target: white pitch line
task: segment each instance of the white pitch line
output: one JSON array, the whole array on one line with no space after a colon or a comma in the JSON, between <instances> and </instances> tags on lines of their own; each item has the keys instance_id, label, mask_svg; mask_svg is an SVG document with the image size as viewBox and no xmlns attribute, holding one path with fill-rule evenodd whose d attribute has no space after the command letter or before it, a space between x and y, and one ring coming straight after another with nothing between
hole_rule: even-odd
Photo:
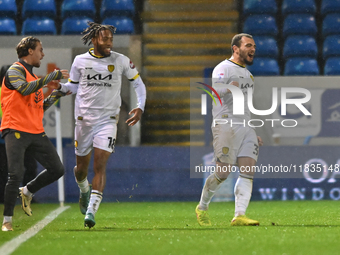
<instances>
[{"instance_id":1,"label":"white pitch line","mask_svg":"<svg viewBox=\"0 0 340 255\"><path fill-rule=\"evenodd\" d=\"M35 235L47 225L51 222L63 212L69 208L71 207L69 206L65 206L67 207L60 207L57 209L53 211L42 220L27 230L22 234L13 239L12 240L5 243L0 247L0 254L3 255L8 255L15 251L20 245Z\"/></svg>"}]
</instances>

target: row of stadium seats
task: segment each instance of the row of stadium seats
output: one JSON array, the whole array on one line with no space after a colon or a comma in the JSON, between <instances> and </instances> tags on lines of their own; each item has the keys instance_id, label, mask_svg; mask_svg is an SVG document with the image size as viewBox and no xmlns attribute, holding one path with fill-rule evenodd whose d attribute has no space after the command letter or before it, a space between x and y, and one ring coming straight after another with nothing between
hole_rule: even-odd
<instances>
[{"instance_id":1,"label":"row of stadium seats","mask_svg":"<svg viewBox=\"0 0 340 255\"><path fill-rule=\"evenodd\" d=\"M314 37L307 35L292 35L285 39L282 53L282 57L284 60L293 57L307 57L318 58L318 46L316 41ZM266 57L279 58L279 51L278 47L277 42L273 37L267 36L254 36L254 41L255 39L257 45L256 54L257 57ZM330 57L335 56L340 56L340 34L327 36L323 42L322 52L322 56L325 60Z\"/></svg>"},{"instance_id":2,"label":"row of stadium seats","mask_svg":"<svg viewBox=\"0 0 340 255\"><path fill-rule=\"evenodd\" d=\"M257 59L254 60L254 64L250 69L257 75L279 75L281 68L283 75L317 75L321 73L319 67L323 66L322 72L326 75L330 75L339 74L340 70L339 66L340 48L340 6L340 0L323 0L321 4L322 15L320 15L314 0L283 0L280 9L277 5L278 1L272 0L244 0L242 12L244 21L243 28L243 32L252 34L257 44ZM282 27L277 25L277 21L282 22ZM316 23L316 15L318 18L319 24Z\"/></svg>"},{"instance_id":3,"label":"row of stadium seats","mask_svg":"<svg viewBox=\"0 0 340 255\"><path fill-rule=\"evenodd\" d=\"M24 35L56 35L57 33L55 22L53 19L45 18L41 18L43 19L32 17L34 18L27 18L23 23L21 34ZM94 21L89 18L67 18L62 22L62 27L61 34L64 35L80 34L87 26L87 21ZM116 34L134 34L134 25L133 20L129 18L114 17L112 18L108 18L103 21L103 24L107 24L114 25L117 29ZM0 35L16 35L17 33L16 25L14 19L0 19Z\"/></svg>"},{"instance_id":4,"label":"row of stadium seats","mask_svg":"<svg viewBox=\"0 0 340 255\"><path fill-rule=\"evenodd\" d=\"M285 62L284 71L283 75L291 76L296 75L302 76L307 75L319 75L320 73L318 62L315 58L303 57L293 57L295 58L290 58ZM277 59L269 58L257 57L254 61L254 65L247 67L253 75L260 76L273 76L280 75L280 70ZM340 57L331 57L326 60L323 71L325 75L340 75Z\"/></svg>"},{"instance_id":5,"label":"row of stadium seats","mask_svg":"<svg viewBox=\"0 0 340 255\"><path fill-rule=\"evenodd\" d=\"M304 14L290 14L285 17L283 22L282 37L286 38L291 35L305 35L316 36L318 32L317 23L316 25L315 17L309 14ZM278 36L279 32L275 16L266 15L252 15L246 18L245 23L244 21L243 31L255 35L269 35L274 37ZM340 13L333 13L327 15L323 18L322 25L322 29L321 33L323 38L329 35L340 34Z\"/></svg>"},{"instance_id":6,"label":"row of stadium seats","mask_svg":"<svg viewBox=\"0 0 340 255\"><path fill-rule=\"evenodd\" d=\"M0 35L14 35L18 34L27 35L35 34L44 35L53 35L57 34L57 25L59 28L59 32L64 35L74 34L78 34L84 30L87 26L87 21L94 21L96 10L94 0L62 0L60 11L57 9L55 0L23 0L21 15L18 15L18 9L14 0L0 0ZM135 33L133 17L135 13L135 8L133 0L102 0L100 7L101 23L113 25L117 28L117 34L131 34ZM60 17L55 16L60 12ZM23 20L22 25L20 20ZM19 26L19 32L17 29Z\"/></svg>"},{"instance_id":7,"label":"row of stadium seats","mask_svg":"<svg viewBox=\"0 0 340 255\"><path fill-rule=\"evenodd\" d=\"M274 16L278 14L278 8L276 0L245 0L243 6L242 14L245 16L257 14L268 14ZM290 14L301 13L307 13L315 16L317 12L317 8L316 4L314 0L282 0L281 13L284 17ZM319 12L323 17L331 13L340 13L340 0L322 0L321 5Z\"/></svg>"},{"instance_id":8,"label":"row of stadium seats","mask_svg":"<svg viewBox=\"0 0 340 255\"><path fill-rule=\"evenodd\" d=\"M44 17L52 19L55 19L57 14L57 9L55 0L24 0L21 14L23 20L27 18L37 17L41 18ZM94 0L64 0L61 6L61 18L64 19L70 17L86 17L94 19L96 11ZM135 13L135 8L133 0L102 0L100 11L101 19L105 19L112 16L124 16L133 17ZM15 0L0 0L0 16L15 19L17 16L18 10Z\"/></svg>"}]
</instances>

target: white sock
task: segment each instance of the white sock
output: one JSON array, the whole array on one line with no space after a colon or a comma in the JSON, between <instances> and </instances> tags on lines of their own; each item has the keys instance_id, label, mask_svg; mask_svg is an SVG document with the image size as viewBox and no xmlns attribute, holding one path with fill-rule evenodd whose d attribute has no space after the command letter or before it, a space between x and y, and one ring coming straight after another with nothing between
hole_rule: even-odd
<instances>
[{"instance_id":1,"label":"white sock","mask_svg":"<svg viewBox=\"0 0 340 255\"><path fill-rule=\"evenodd\" d=\"M23 187L23 193L25 196L32 197L33 195L34 194L30 192L27 188L27 186Z\"/></svg>"},{"instance_id":2,"label":"white sock","mask_svg":"<svg viewBox=\"0 0 340 255\"><path fill-rule=\"evenodd\" d=\"M245 215L246 210L249 204L250 198L251 198L253 183L253 177L248 175L242 174L240 174L240 176L237 181L235 187L234 191L235 197L235 217L242 215Z\"/></svg>"},{"instance_id":3,"label":"white sock","mask_svg":"<svg viewBox=\"0 0 340 255\"><path fill-rule=\"evenodd\" d=\"M216 173L217 172L215 172L208 177L203 188L202 192L201 197L198 208L200 210L208 210L209 205L212 198L217 190L219 189L220 185L224 180L220 179Z\"/></svg>"},{"instance_id":4,"label":"white sock","mask_svg":"<svg viewBox=\"0 0 340 255\"><path fill-rule=\"evenodd\" d=\"M12 216L4 216L3 223L3 224L7 222L13 223L12 222Z\"/></svg>"},{"instance_id":5,"label":"white sock","mask_svg":"<svg viewBox=\"0 0 340 255\"><path fill-rule=\"evenodd\" d=\"M89 203L87 210L87 213L91 213L95 216L96 213L98 209L101 202L103 193L96 190L92 190Z\"/></svg>"},{"instance_id":6,"label":"white sock","mask_svg":"<svg viewBox=\"0 0 340 255\"><path fill-rule=\"evenodd\" d=\"M85 193L89 191L89 183L87 177L81 181L78 182L76 178L76 182L77 182L79 188L80 188L81 193Z\"/></svg>"}]
</instances>

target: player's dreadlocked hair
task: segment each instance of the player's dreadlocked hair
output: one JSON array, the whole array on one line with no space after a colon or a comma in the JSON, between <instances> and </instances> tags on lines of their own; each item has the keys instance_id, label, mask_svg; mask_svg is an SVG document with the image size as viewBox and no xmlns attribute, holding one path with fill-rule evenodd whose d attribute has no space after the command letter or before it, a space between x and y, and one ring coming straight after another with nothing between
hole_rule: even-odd
<instances>
[{"instance_id":1,"label":"player's dreadlocked hair","mask_svg":"<svg viewBox=\"0 0 340 255\"><path fill-rule=\"evenodd\" d=\"M83 35L82 40L85 46L86 44L90 45L91 43L91 39L97 36L98 36L99 32L104 29L105 30L109 30L114 34L117 28L112 25L103 25L98 23L92 22L88 22L89 27L86 28L82 33Z\"/></svg>"}]
</instances>

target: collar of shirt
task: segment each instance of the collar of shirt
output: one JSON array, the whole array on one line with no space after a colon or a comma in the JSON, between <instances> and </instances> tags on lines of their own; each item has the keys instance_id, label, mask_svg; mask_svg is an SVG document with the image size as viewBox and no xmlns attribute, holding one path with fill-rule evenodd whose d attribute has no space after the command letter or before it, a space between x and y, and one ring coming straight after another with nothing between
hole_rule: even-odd
<instances>
[{"instance_id":1,"label":"collar of shirt","mask_svg":"<svg viewBox=\"0 0 340 255\"><path fill-rule=\"evenodd\" d=\"M25 62L24 60L20 59L19 58L19 63L20 63L29 71L32 76L34 76L33 71L33 66Z\"/></svg>"}]
</instances>

